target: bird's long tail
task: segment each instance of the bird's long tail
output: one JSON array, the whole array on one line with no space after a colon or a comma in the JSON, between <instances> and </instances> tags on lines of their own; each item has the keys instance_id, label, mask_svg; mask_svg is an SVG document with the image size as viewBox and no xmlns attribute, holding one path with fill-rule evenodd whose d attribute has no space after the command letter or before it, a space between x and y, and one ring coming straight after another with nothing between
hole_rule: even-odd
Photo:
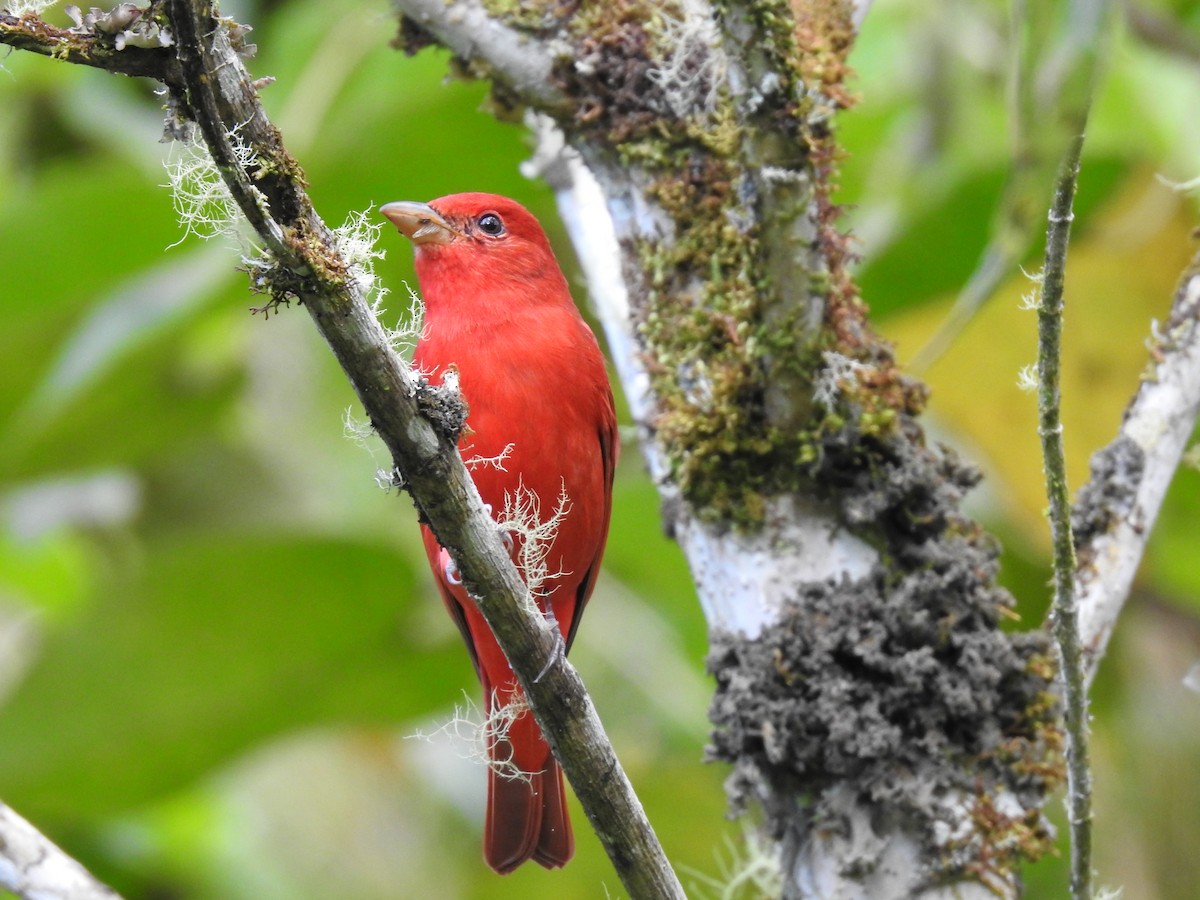
<instances>
[{"instance_id":1,"label":"bird's long tail","mask_svg":"<svg viewBox=\"0 0 1200 900\"><path fill-rule=\"evenodd\" d=\"M566 864L574 854L573 835L567 811L562 772L531 713L526 708L511 722L505 734L493 733L488 740L489 764L487 809L484 836L484 857L489 866L499 873L508 874L530 858L545 868L557 868ZM485 682L485 708L491 722L492 706L510 699L501 694L494 696Z\"/></svg>"}]
</instances>

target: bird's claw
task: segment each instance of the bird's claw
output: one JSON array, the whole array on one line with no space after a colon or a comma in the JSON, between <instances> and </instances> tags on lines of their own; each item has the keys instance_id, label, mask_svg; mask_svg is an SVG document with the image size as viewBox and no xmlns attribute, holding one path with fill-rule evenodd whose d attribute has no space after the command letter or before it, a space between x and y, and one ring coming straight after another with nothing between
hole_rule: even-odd
<instances>
[{"instance_id":1,"label":"bird's claw","mask_svg":"<svg viewBox=\"0 0 1200 900\"><path fill-rule=\"evenodd\" d=\"M540 683L541 680L554 665L565 657L565 642L561 634L556 627L554 630L554 645L549 658L542 669L534 679L534 683Z\"/></svg>"},{"instance_id":2,"label":"bird's claw","mask_svg":"<svg viewBox=\"0 0 1200 900\"><path fill-rule=\"evenodd\" d=\"M514 546L514 542L511 531L501 531L501 537L502 543L506 550L511 556ZM493 512L493 508L491 504L485 503L484 508L488 515L494 519Z\"/></svg>"},{"instance_id":3,"label":"bird's claw","mask_svg":"<svg viewBox=\"0 0 1200 900\"><path fill-rule=\"evenodd\" d=\"M462 584L462 579L457 566L450 554L443 548L439 554L442 565L443 575L448 584L456 586Z\"/></svg>"},{"instance_id":4,"label":"bird's claw","mask_svg":"<svg viewBox=\"0 0 1200 900\"><path fill-rule=\"evenodd\" d=\"M544 616L551 628L554 639L554 645L547 661L542 669L534 679L534 683L540 683L541 680L554 665L565 657L566 645L556 617L551 606L547 604Z\"/></svg>"}]
</instances>

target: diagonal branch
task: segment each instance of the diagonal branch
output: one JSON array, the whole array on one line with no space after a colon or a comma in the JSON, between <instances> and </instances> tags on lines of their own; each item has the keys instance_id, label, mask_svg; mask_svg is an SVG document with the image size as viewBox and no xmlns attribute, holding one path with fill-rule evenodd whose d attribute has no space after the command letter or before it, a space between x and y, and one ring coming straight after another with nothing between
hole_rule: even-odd
<instances>
[{"instance_id":1,"label":"diagonal branch","mask_svg":"<svg viewBox=\"0 0 1200 900\"><path fill-rule=\"evenodd\" d=\"M1089 682L1095 675L1125 601L1164 498L1200 414L1200 256L1196 257L1181 279L1167 323L1156 330L1152 348L1152 370L1147 373L1127 409L1117 438L1092 457L1090 480L1077 497L1074 515L1079 565L1075 575L1086 676Z\"/></svg>"}]
</instances>

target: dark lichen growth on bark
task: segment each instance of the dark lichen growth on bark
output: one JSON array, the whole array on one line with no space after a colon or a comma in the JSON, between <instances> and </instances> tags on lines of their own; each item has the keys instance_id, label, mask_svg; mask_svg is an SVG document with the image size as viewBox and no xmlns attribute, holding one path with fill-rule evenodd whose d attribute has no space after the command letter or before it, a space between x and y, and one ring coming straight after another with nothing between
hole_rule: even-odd
<instances>
[{"instance_id":1,"label":"dark lichen growth on bark","mask_svg":"<svg viewBox=\"0 0 1200 900\"><path fill-rule=\"evenodd\" d=\"M397 33L390 42L392 48L398 50L408 56L413 56L429 46L440 46L437 38L413 18L403 14L399 16Z\"/></svg>"},{"instance_id":2,"label":"dark lichen growth on bark","mask_svg":"<svg viewBox=\"0 0 1200 900\"><path fill-rule=\"evenodd\" d=\"M444 385L440 386L432 385L421 375L416 388L416 401L423 415L430 421L438 435L450 445L456 445L466 426L469 409L464 396L456 389Z\"/></svg>"},{"instance_id":3,"label":"dark lichen growth on bark","mask_svg":"<svg viewBox=\"0 0 1200 900\"><path fill-rule=\"evenodd\" d=\"M1116 522L1130 513L1145 465L1145 453L1132 438L1121 436L1104 448L1093 455L1090 462L1090 478L1078 494L1071 511L1072 532L1077 552L1094 550L1096 539L1110 531ZM1078 561L1081 568L1089 563L1088 559L1081 556Z\"/></svg>"},{"instance_id":4,"label":"dark lichen growth on bark","mask_svg":"<svg viewBox=\"0 0 1200 900\"><path fill-rule=\"evenodd\" d=\"M812 796L811 819L827 814L825 788L841 784L884 813L905 817L924 836L944 868L930 879L965 872L1006 874L1019 858L1034 858L1048 849L1051 835L1039 811L1045 797L1062 780L1061 749L1048 641L1043 632L1004 633L999 620L1011 614L1011 597L995 584L997 547L955 511L961 495L978 476L948 453L934 454L908 438L878 441L872 471L855 462L856 444L827 445L820 471L834 482L829 489L847 520L880 523L879 546L887 562L862 579L801 585L785 602L779 622L754 640L730 634L714 635L709 664L718 686L710 713L714 728L711 756L735 765L726 787L734 812L763 795ZM956 795L966 795L974 818L988 827L959 843L938 832L938 823ZM768 825L778 833L792 820L767 804Z\"/></svg>"}]
</instances>

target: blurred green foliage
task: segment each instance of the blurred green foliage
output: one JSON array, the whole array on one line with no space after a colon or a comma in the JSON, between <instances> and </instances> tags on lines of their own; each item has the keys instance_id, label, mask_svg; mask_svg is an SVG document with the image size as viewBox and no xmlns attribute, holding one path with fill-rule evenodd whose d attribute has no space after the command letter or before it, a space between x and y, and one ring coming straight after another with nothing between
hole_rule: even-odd
<instances>
[{"instance_id":1,"label":"blurred green foliage","mask_svg":"<svg viewBox=\"0 0 1200 900\"><path fill-rule=\"evenodd\" d=\"M478 688L425 572L410 502L374 484L387 455L342 435L352 393L300 308L256 318L234 246L179 239L162 165L160 100L149 86L16 53L0 58L0 633L0 795L131 898L603 897L621 889L577 807L578 859L558 874L531 867L500 880L479 859L483 774L440 729ZM872 8L854 56L862 102L840 120L847 150L842 195L862 244L861 284L883 330L911 357L979 259L1011 161L1006 109L1006 8L996 0L965 4L904 0ZM316 206L331 224L383 202L483 189L520 197L545 222L569 272L572 258L547 188L517 174L528 149L524 132L483 112L486 86L446 80L447 56L431 50L408 60L386 45L395 21L382 3L246 2L224 11L255 26L254 74L277 76L263 98L309 178ZM1198 57L1123 29L1100 91L1082 179L1071 305L1079 341L1068 335L1068 443L1079 478L1089 452L1109 434L1145 360L1141 344L1190 251L1186 227L1196 214L1150 176L1186 181L1200 171L1200 121L1193 113ZM694 897L720 896L708 881L731 866L741 827L722 820L721 770L700 763L706 735L705 627L679 550L660 533L657 495L628 446L619 475L607 570L573 653L651 818ZM1200 868L1200 701L1180 681L1200 653L1200 569L1195 560L1200 473L1180 473L1097 689L1095 732L1100 877L1135 898L1192 898ZM1023 285L1015 278L928 376L935 392L929 424L990 471L974 509L1007 543L1005 576L1029 625L1041 620L1048 595L1036 441L1018 442L1006 427L1034 406L1015 392L1016 360L1033 361L1032 316L1012 313ZM392 325L413 277L408 247L386 233L380 275L393 290ZM1186 31L1200 27L1194 3L1144 0L1138 8ZM1026 872L1030 897L1062 896L1063 865L1053 859ZM1124 280L1102 265L1117 258Z\"/></svg>"}]
</instances>

